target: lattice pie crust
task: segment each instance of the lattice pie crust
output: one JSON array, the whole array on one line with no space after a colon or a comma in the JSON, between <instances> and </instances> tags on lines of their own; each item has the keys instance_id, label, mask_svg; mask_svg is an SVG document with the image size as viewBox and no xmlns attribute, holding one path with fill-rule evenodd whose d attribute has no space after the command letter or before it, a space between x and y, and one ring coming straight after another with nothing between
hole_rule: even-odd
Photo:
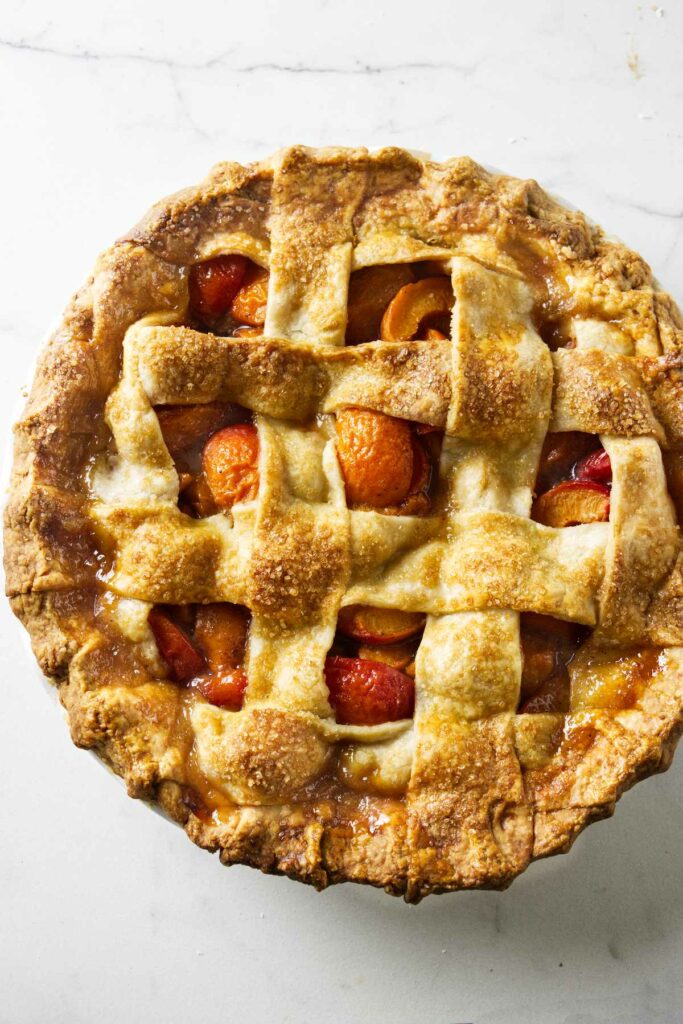
<instances>
[{"instance_id":1,"label":"lattice pie crust","mask_svg":"<svg viewBox=\"0 0 683 1024\"><path fill-rule=\"evenodd\" d=\"M73 300L42 358L27 410L17 429L16 458L6 522L7 593L31 636L40 667L57 682L76 744L93 748L126 780L131 795L158 801L196 841L229 863L244 862L321 886L344 879L369 882L414 901L430 891L506 885L535 858L566 850L584 825L611 812L620 793L639 777L667 766L682 720L683 579L676 512L668 495L662 454L683 447L682 359L683 321L639 257L548 197L536 184L488 173L467 158L435 164L399 150L290 149L254 165L220 164L203 184L164 201L99 259L93 275ZM353 603L425 612L429 616L416 661L415 719L372 726L338 725L331 712L322 670L341 606ZM347 509L331 415L350 404L446 429L438 474L449 498L437 514L413 517ZM255 413L260 442L259 496L228 512L194 520L178 509L178 477L152 406L217 401L238 402ZM655 649L657 662L636 701L574 704L568 714L517 714L521 667L518 612L538 612L595 627L587 651L619 676L636 650ZM252 611L245 707L229 712L166 680L146 619L151 605L209 601L243 604ZM455 292L451 339L344 345L348 276L359 267L443 260ZM614 467L610 521L553 530L529 519L536 468L547 431L598 433ZM219 337L181 326L188 301L188 267L222 253L241 253L271 272L263 337ZM329 766L342 751L350 780L374 778L374 786L329 784ZM561 316L571 343L553 352L539 334Z\"/></svg>"}]
</instances>

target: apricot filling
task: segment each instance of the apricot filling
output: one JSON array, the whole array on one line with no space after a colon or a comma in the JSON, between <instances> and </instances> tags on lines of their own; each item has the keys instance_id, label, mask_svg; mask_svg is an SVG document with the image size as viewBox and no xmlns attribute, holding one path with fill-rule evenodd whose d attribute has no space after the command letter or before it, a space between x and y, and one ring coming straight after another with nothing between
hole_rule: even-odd
<instances>
[{"instance_id":1,"label":"apricot filling","mask_svg":"<svg viewBox=\"0 0 683 1024\"><path fill-rule=\"evenodd\" d=\"M588 634L587 629L577 624L555 619L549 616L532 613L523 613L520 618L520 639L522 655L522 674L519 713L566 713L570 706L570 684L568 666L580 645L584 642Z\"/></svg>"},{"instance_id":2,"label":"apricot filling","mask_svg":"<svg viewBox=\"0 0 683 1024\"><path fill-rule=\"evenodd\" d=\"M225 510L232 508L234 504L255 499L258 491L258 462L259 446L257 428L252 424L236 424L224 428L210 437L203 450L202 459L202 469L209 489L218 507Z\"/></svg>"},{"instance_id":3,"label":"apricot filling","mask_svg":"<svg viewBox=\"0 0 683 1024\"><path fill-rule=\"evenodd\" d=\"M205 440L229 422L236 408L227 404L214 402L201 405L179 406L175 405L158 407L156 413L165 443L172 458L182 463L189 468L198 455Z\"/></svg>"},{"instance_id":4,"label":"apricot filling","mask_svg":"<svg viewBox=\"0 0 683 1024\"><path fill-rule=\"evenodd\" d=\"M397 504L408 495L413 473L413 456L410 426L408 422L372 410L349 408L338 411L336 418L337 450L345 482L348 501L378 507Z\"/></svg>"},{"instance_id":5,"label":"apricot filling","mask_svg":"<svg viewBox=\"0 0 683 1024\"><path fill-rule=\"evenodd\" d=\"M189 283L190 307L195 314L207 323L211 323L227 311L242 285L249 262L246 257L239 255L226 255L214 258L195 265L190 270Z\"/></svg>"},{"instance_id":6,"label":"apricot filling","mask_svg":"<svg viewBox=\"0 0 683 1024\"><path fill-rule=\"evenodd\" d=\"M367 644L361 644L358 649L358 657L363 660L385 663L393 668L401 670L414 679L415 674L415 656L416 652L414 643L407 642L402 644L383 645L375 646Z\"/></svg>"},{"instance_id":7,"label":"apricot filling","mask_svg":"<svg viewBox=\"0 0 683 1024\"><path fill-rule=\"evenodd\" d=\"M258 436L254 424L243 422L249 412L236 404L209 403L205 405L181 406L162 406L155 409L166 446L175 463L179 478L179 507L187 514L197 517L205 517L230 508L238 502L255 499L258 488Z\"/></svg>"},{"instance_id":8,"label":"apricot filling","mask_svg":"<svg viewBox=\"0 0 683 1024\"><path fill-rule=\"evenodd\" d=\"M190 686L202 694L211 704L236 710L241 707L248 679L243 667L250 617L247 609L228 603L214 603L205 605L177 608L156 606L150 611L148 619L160 655L168 669L169 677L175 682Z\"/></svg>"},{"instance_id":9,"label":"apricot filling","mask_svg":"<svg viewBox=\"0 0 683 1024\"><path fill-rule=\"evenodd\" d=\"M349 287L346 336L347 345L379 340L380 336L380 325L386 308L401 288L414 280L414 273L407 263L388 266L375 266L362 269L351 275Z\"/></svg>"},{"instance_id":10,"label":"apricot filling","mask_svg":"<svg viewBox=\"0 0 683 1024\"><path fill-rule=\"evenodd\" d=\"M247 272L244 285L237 292L230 305L230 311L235 320L254 327L261 327L265 321L269 279L268 270L252 265Z\"/></svg>"},{"instance_id":11,"label":"apricot filling","mask_svg":"<svg viewBox=\"0 0 683 1024\"><path fill-rule=\"evenodd\" d=\"M419 514L428 510L430 506L428 494L442 436L441 432L423 436L409 422L371 410L350 407L336 412L337 451L349 505L399 512L403 514Z\"/></svg>"},{"instance_id":12,"label":"apricot filling","mask_svg":"<svg viewBox=\"0 0 683 1024\"><path fill-rule=\"evenodd\" d=\"M352 273L349 284L346 337L346 344L356 344L380 340L389 341L420 340L445 340L450 334L450 315L455 300L449 277L444 275L438 261L425 261L420 263L381 265L364 268Z\"/></svg>"},{"instance_id":13,"label":"apricot filling","mask_svg":"<svg viewBox=\"0 0 683 1024\"><path fill-rule=\"evenodd\" d=\"M189 313L192 321L219 334L239 336L252 333L260 334L265 320L269 280L269 272L243 256L234 254L215 257L192 266L189 275Z\"/></svg>"},{"instance_id":14,"label":"apricot filling","mask_svg":"<svg viewBox=\"0 0 683 1024\"><path fill-rule=\"evenodd\" d=\"M609 519L612 472L609 456L594 436L573 432L562 434L549 434L546 439L542 454L536 483L537 495L533 503L531 515L534 520L550 527L559 528L596 522L604 522Z\"/></svg>"},{"instance_id":15,"label":"apricot filling","mask_svg":"<svg viewBox=\"0 0 683 1024\"><path fill-rule=\"evenodd\" d=\"M454 303L454 296L450 280L443 276L423 278L400 289L384 312L381 323L380 336L382 340L394 342L415 339L422 325L426 329L444 324L448 319ZM438 320L438 324L429 322Z\"/></svg>"},{"instance_id":16,"label":"apricot filling","mask_svg":"<svg viewBox=\"0 0 683 1024\"><path fill-rule=\"evenodd\" d=\"M186 683L204 671L205 660L184 631L171 617L167 611L155 607L150 610L148 622L154 636L159 653L165 662L172 680L179 683Z\"/></svg>"},{"instance_id":17,"label":"apricot filling","mask_svg":"<svg viewBox=\"0 0 683 1024\"><path fill-rule=\"evenodd\" d=\"M372 607L357 605L349 605L341 608L338 618L338 629L346 637L361 643L381 646L385 645L400 644L423 630L426 618L424 614L404 611L396 609Z\"/></svg>"},{"instance_id":18,"label":"apricot filling","mask_svg":"<svg viewBox=\"0 0 683 1024\"><path fill-rule=\"evenodd\" d=\"M415 658L427 616L421 613L351 604L339 610L336 640L326 662L326 679L330 693L330 701L339 723L370 725L413 716Z\"/></svg>"}]
</instances>

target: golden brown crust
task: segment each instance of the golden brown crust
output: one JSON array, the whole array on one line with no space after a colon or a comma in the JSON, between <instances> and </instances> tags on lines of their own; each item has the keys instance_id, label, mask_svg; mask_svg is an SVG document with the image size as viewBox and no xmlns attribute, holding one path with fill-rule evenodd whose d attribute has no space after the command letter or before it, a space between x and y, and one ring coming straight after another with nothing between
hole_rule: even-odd
<instances>
[{"instance_id":1,"label":"golden brown crust","mask_svg":"<svg viewBox=\"0 0 683 1024\"><path fill-rule=\"evenodd\" d=\"M131 794L157 800L200 846L219 851L224 863L247 863L321 886L351 878L415 899L437 890L506 885L534 858L564 851L588 822L611 813L623 788L668 764L683 718L683 592L678 530L666 492L659 446L683 447L683 319L670 297L657 291L644 260L547 196L537 184L491 174L464 157L439 166L399 150L308 150L298 146L255 165L220 164L203 184L158 204L136 228L103 255L43 354L26 411L17 427L11 495L5 517L7 589L44 672L58 681L76 744L93 748L126 779ZM331 722L320 670L340 604L362 601L430 612L417 668L418 710L411 732L412 770L406 799L363 795L309 790L340 742L375 744L380 759L401 740L398 732L349 735ZM423 520L347 511L330 435L306 425L361 395L367 407L447 428L442 469L449 491L449 514ZM567 717L514 715L519 685L518 609L548 612L596 625L602 643L655 644L668 649L632 708L575 707ZM191 522L176 509L177 477L150 409L153 403L238 399L258 414L265 474L257 507L236 511L230 530L214 518ZM237 600L255 611L251 696L241 717L188 703L182 692L162 679L144 628L146 601ZM453 342L381 343L343 348L348 275L356 267L429 258L449 260L457 302ZM527 520L540 446L548 429L600 432L615 469L611 522L560 533ZM223 339L175 326L186 310L188 266L221 252L241 252L272 271L264 339ZM192 795L198 772L228 798L211 818ZM551 355L537 335L558 325L573 344ZM196 745L188 751L184 721L194 718Z\"/></svg>"}]
</instances>

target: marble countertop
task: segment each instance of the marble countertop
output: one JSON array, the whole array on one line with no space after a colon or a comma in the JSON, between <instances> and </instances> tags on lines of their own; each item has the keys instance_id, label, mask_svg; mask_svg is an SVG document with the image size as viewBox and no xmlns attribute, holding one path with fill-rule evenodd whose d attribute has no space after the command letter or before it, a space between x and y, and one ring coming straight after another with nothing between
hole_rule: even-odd
<instances>
[{"instance_id":1,"label":"marble countertop","mask_svg":"<svg viewBox=\"0 0 683 1024\"><path fill-rule=\"evenodd\" d=\"M408 146L442 157L464 153L517 175L535 177L646 255L665 288L683 300L683 4L543 0L407 3L254 0L242 5L215 0L190 6L163 2L5 2L0 15L0 67L3 219L2 276L2 434L6 439L44 334L101 249L131 225L156 198L196 181L220 158L252 159L290 142ZM536 864L505 893L469 893L429 899L414 909L375 891L346 886L322 894L239 867L226 871L160 817L127 798L121 786L89 755L71 746L59 709L44 691L19 627L3 605L0 638L3 702L0 731L3 789L0 1021L10 1024L220 1021L427 1024L664 1024L683 1023L683 755L668 774L642 784L624 798L614 819L587 830L569 856Z\"/></svg>"}]
</instances>

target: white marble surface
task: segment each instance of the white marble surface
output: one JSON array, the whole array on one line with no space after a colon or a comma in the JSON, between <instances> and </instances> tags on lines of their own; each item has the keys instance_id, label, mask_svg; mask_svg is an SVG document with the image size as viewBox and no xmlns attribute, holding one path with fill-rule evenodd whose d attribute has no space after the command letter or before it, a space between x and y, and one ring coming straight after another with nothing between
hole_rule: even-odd
<instances>
[{"instance_id":1,"label":"white marble surface","mask_svg":"<svg viewBox=\"0 0 683 1024\"><path fill-rule=\"evenodd\" d=\"M0 15L0 87L2 214L2 434L6 437L43 333L103 248L160 196L198 179L217 159L252 159L288 142L398 144L444 156L465 153L521 176L535 176L643 252L668 290L683 299L683 3L639 4L618 0L451 2L212 2L22 3L5 0ZM537 864L507 892L435 897L412 909L377 892L347 886L322 894L241 868L226 871L143 805L131 801L94 759L71 746L59 711L42 687L17 625L3 607L0 654L3 688L0 745L3 802L0 855L0 1020L3 1024L221 1021L428 1024L676 1024L682 1022L683 882L683 763L625 796L615 819L589 829L568 857Z\"/></svg>"}]
</instances>

